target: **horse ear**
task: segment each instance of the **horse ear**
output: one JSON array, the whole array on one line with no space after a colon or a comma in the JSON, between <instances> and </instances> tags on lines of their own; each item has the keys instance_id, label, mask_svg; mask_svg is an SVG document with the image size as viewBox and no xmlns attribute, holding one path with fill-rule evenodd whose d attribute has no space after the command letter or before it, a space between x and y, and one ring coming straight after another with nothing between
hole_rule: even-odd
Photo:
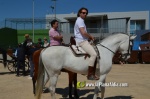
<instances>
[{"instance_id":1,"label":"horse ear","mask_svg":"<svg viewBox=\"0 0 150 99\"><path fill-rule=\"evenodd\" d=\"M130 40L134 40L137 36L138 35L132 35L131 37L130 35Z\"/></svg>"}]
</instances>

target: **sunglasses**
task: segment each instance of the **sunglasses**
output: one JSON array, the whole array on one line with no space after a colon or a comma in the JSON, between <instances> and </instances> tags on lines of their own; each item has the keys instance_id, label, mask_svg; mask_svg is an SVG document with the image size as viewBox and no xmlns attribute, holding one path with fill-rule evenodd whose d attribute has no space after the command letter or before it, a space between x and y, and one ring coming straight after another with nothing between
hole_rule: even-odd
<instances>
[{"instance_id":1,"label":"sunglasses","mask_svg":"<svg viewBox=\"0 0 150 99\"><path fill-rule=\"evenodd\" d=\"M86 14L87 16L87 12L81 12L82 14Z\"/></svg>"}]
</instances>

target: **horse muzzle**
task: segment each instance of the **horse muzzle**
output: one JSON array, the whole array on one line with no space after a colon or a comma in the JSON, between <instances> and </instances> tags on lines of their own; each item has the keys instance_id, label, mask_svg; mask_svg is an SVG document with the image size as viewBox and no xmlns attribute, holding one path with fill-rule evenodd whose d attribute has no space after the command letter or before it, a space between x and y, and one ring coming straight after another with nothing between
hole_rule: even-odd
<instances>
[{"instance_id":1,"label":"horse muzzle","mask_svg":"<svg viewBox=\"0 0 150 99\"><path fill-rule=\"evenodd\" d=\"M127 61L130 57L130 54L128 53L124 53L126 54L122 54L122 59L123 61Z\"/></svg>"}]
</instances>

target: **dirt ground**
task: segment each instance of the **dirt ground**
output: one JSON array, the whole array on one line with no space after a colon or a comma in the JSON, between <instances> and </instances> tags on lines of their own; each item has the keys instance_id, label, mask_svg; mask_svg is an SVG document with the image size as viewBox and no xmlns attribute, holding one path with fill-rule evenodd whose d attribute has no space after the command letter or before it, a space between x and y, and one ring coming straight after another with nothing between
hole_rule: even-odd
<instances>
[{"instance_id":1,"label":"dirt ground","mask_svg":"<svg viewBox=\"0 0 150 99\"><path fill-rule=\"evenodd\" d=\"M118 64L114 64L110 72L107 76L106 82L107 82L128 83L128 87L106 87L105 94L105 99L150 99L150 64L126 64L122 66ZM4 68L1 62L0 64L0 99L34 99L34 96L32 92L32 80L28 79L28 76L24 76L16 77L14 73L10 73L7 68ZM61 75L60 75L57 83L56 96L57 99L63 99L68 99L68 74L66 73L61 73ZM81 99L92 99L93 97L93 91L94 87L86 87L84 88L80 88L78 91L80 98ZM88 83L95 82L87 80L85 76L78 74L78 81L82 81L81 82L85 81ZM51 93L43 93L42 95L42 99L51 99L50 94ZM64 98L63 97L63 96L67 96Z\"/></svg>"}]
</instances>

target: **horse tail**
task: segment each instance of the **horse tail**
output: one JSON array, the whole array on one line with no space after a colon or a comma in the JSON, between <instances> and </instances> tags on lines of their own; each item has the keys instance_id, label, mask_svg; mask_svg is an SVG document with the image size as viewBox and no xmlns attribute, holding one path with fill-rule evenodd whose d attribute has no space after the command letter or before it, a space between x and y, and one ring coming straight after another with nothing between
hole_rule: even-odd
<instances>
[{"instance_id":1,"label":"horse tail","mask_svg":"<svg viewBox=\"0 0 150 99\"><path fill-rule=\"evenodd\" d=\"M42 61L42 51L40 54L39 60L38 73L37 82L36 86L35 99L41 99L41 95L43 87L43 81L44 83L43 79L44 81L44 75L43 77L44 71L44 65Z\"/></svg>"},{"instance_id":2,"label":"horse tail","mask_svg":"<svg viewBox=\"0 0 150 99\"><path fill-rule=\"evenodd\" d=\"M33 92L35 96L35 85L37 80L38 72L39 60L40 54L42 50L43 49L38 49L40 50L36 50L33 54L33 58L34 68L34 72L32 80L33 84Z\"/></svg>"}]
</instances>

